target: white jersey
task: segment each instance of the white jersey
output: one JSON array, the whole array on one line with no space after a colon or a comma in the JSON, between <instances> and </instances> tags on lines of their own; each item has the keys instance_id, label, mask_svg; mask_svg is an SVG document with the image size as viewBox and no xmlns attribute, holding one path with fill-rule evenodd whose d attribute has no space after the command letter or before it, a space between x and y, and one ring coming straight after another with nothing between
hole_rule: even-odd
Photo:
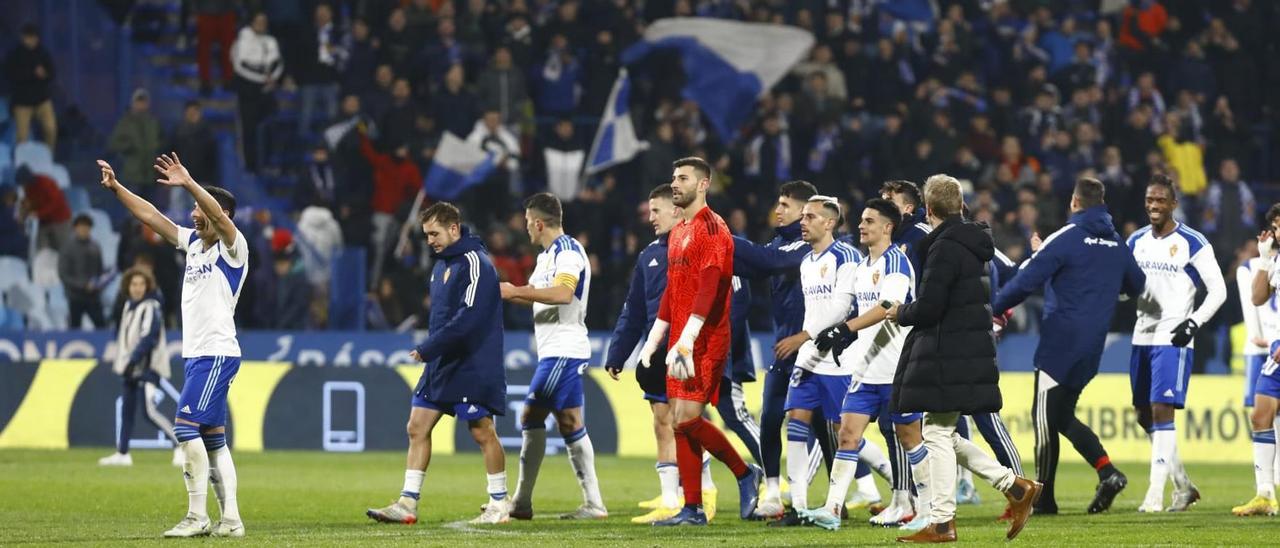
<instances>
[{"instance_id":1,"label":"white jersey","mask_svg":"<svg viewBox=\"0 0 1280 548\"><path fill-rule=\"evenodd\" d=\"M859 330L857 338L840 356L841 363L852 368L855 381L865 384L892 384L904 342L910 330L910 326L902 326L894 322L885 320ZM857 271L854 282L856 302L859 312L863 313L879 305L881 301L887 300L903 304L913 301L915 296L916 276L911 262L898 246L890 246L881 256L864 258Z\"/></svg>"},{"instance_id":2,"label":"white jersey","mask_svg":"<svg viewBox=\"0 0 1280 548\"><path fill-rule=\"evenodd\" d=\"M801 263L799 271L804 300L804 311L803 330L813 338L823 331L847 319L852 309L854 274L862 254L848 243L836 241L821 253L809 252ZM834 352L820 353L812 340L808 340L799 348L795 362L798 367L823 375L850 375L850 369L837 364Z\"/></svg>"},{"instance_id":3,"label":"white jersey","mask_svg":"<svg viewBox=\"0 0 1280 548\"><path fill-rule=\"evenodd\" d=\"M1127 241L1137 263L1146 275L1145 290L1137 301L1137 317L1132 345L1166 346L1171 345L1172 331L1189 317L1202 326L1209 321L1226 299L1225 282L1215 258L1213 249L1203 235L1179 222L1171 233L1159 238L1155 237L1149 225L1133 233ZM1207 296L1199 308L1194 308L1196 289L1201 283L1207 288Z\"/></svg>"},{"instance_id":4,"label":"white jersey","mask_svg":"<svg viewBox=\"0 0 1280 548\"><path fill-rule=\"evenodd\" d=\"M561 305L533 304L533 313L536 348L539 359L554 358L590 359L591 351L585 319L591 276L589 260L581 243L566 235L562 235L537 256L536 265L530 280L530 286L539 289L553 287L557 276L564 274L572 275L577 281L571 302Z\"/></svg>"},{"instance_id":5,"label":"white jersey","mask_svg":"<svg viewBox=\"0 0 1280 548\"><path fill-rule=\"evenodd\" d=\"M1280 315L1277 311L1277 296L1274 291L1266 303L1261 306L1253 306L1252 301L1252 281L1259 270L1265 270L1270 261L1259 257L1253 257L1239 266L1236 273L1242 313L1247 335L1243 351L1243 355L1269 355L1269 342L1280 338ZM1268 341L1267 345L1258 346L1252 343L1253 338Z\"/></svg>"},{"instance_id":6,"label":"white jersey","mask_svg":"<svg viewBox=\"0 0 1280 548\"><path fill-rule=\"evenodd\" d=\"M183 331L182 358L191 358L211 356L239 357L241 352L236 336L234 312L247 277L248 257L247 239L237 230L234 244L228 247L219 240L207 249L193 229L178 227L178 249L187 253L181 300L182 325Z\"/></svg>"}]
</instances>

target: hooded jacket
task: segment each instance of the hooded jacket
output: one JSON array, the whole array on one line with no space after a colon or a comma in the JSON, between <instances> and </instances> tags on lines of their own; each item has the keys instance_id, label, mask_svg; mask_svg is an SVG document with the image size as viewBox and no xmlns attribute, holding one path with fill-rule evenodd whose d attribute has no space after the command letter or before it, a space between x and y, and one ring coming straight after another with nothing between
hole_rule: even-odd
<instances>
[{"instance_id":1,"label":"hooded jacket","mask_svg":"<svg viewBox=\"0 0 1280 548\"><path fill-rule=\"evenodd\" d=\"M154 370L161 378L170 378L170 360L164 326L162 298L158 292L149 292L138 301L130 300L126 301L120 321L117 336L117 349L112 369L116 374L130 378L136 378L149 370Z\"/></svg>"},{"instance_id":2,"label":"hooded jacket","mask_svg":"<svg viewBox=\"0 0 1280 548\"><path fill-rule=\"evenodd\" d=\"M740 237L734 236L734 274L740 278L749 279L768 276L771 284L771 310L776 340L780 340L803 330L804 303L799 274L799 266L812 247L801 239L799 220L790 224L775 229L776 236L766 244L760 245ZM794 365L795 353L786 359L773 362L770 370L789 372Z\"/></svg>"},{"instance_id":3,"label":"hooded jacket","mask_svg":"<svg viewBox=\"0 0 1280 548\"><path fill-rule=\"evenodd\" d=\"M430 308L427 340L415 348L426 364L415 393L449 411L456 404L471 404L483 406L496 416L506 414L506 386L503 362L504 337L502 303L497 273L481 240L464 226L460 239L439 253L433 253L435 260L430 283Z\"/></svg>"},{"instance_id":4,"label":"hooded jacket","mask_svg":"<svg viewBox=\"0 0 1280 548\"><path fill-rule=\"evenodd\" d=\"M959 412L963 414L998 412L1002 406L990 304L989 264L994 255L994 243L986 225L965 221L957 214L948 218L918 243L923 269L914 301L900 306L898 324L913 327L906 339L895 376L892 406L894 412Z\"/></svg>"},{"instance_id":5,"label":"hooded jacket","mask_svg":"<svg viewBox=\"0 0 1280 548\"><path fill-rule=\"evenodd\" d=\"M1061 385L1076 388L1083 388L1097 373L1107 333L1118 297L1122 291L1135 298L1142 293L1146 278L1129 249L1117 233L1105 204L1084 209L1072 215L1066 225L1045 239L1038 250L1000 290L992 305L997 314L1015 306L1036 290L1044 288L1045 298L1041 332L1054 335L1041 337L1034 359L1034 367L1045 372Z\"/></svg>"}]
</instances>

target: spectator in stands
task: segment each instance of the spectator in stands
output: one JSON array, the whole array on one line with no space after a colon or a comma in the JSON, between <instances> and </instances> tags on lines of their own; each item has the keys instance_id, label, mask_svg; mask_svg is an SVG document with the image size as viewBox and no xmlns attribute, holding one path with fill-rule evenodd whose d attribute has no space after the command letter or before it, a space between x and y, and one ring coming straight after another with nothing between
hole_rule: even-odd
<instances>
[{"instance_id":1,"label":"spectator in stands","mask_svg":"<svg viewBox=\"0 0 1280 548\"><path fill-rule=\"evenodd\" d=\"M213 130L203 118L203 106L197 99L185 103L182 119L172 132L167 149L177 153L195 180L208 184L218 184L218 146Z\"/></svg>"},{"instance_id":2,"label":"spectator in stands","mask_svg":"<svg viewBox=\"0 0 1280 548\"><path fill-rule=\"evenodd\" d=\"M455 65L467 65L470 53L465 45L457 40L455 23L451 17L441 16L437 22L435 36L426 46L422 55L422 65L409 73L419 74L424 78L417 83L421 86L437 86L446 72Z\"/></svg>"},{"instance_id":3,"label":"spectator in stands","mask_svg":"<svg viewBox=\"0 0 1280 548\"><path fill-rule=\"evenodd\" d=\"M318 142L312 149L309 155L309 161L296 187L294 203L299 209L314 205L332 210L335 206L336 184L333 168L329 160L329 149L323 142Z\"/></svg>"},{"instance_id":4,"label":"spectator in stands","mask_svg":"<svg viewBox=\"0 0 1280 548\"><path fill-rule=\"evenodd\" d=\"M371 202L372 214L371 219L373 230L371 243L373 256L372 271L369 278L370 288L375 287L382 274L385 261L399 236L401 221L423 185L422 174L410 155L407 144L401 142L391 154L379 152L364 131L359 131L361 153L373 169L373 190Z\"/></svg>"},{"instance_id":5,"label":"spectator in stands","mask_svg":"<svg viewBox=\"0 0 1280 548\"><path fill-rule=\"evenodd\" d=\"M441 130L453 133L460 138L464 138L472 128L477 118L477 100L475 95L469 90L465 88L465 73L462 65L453 65L445 75L445 84L438 93L433 96L432 103L434 117Z\"/></svg>"},{"instance_id":6,"label":"spectator in stands","mask_svg":"<svg viewBox=\"0 0 1280 548\"><path fill-rule=\"evenodd\" d=\"M4 76L12 85L11 106L15 127L15 143L22 143L30 139L30 130L33 117L39 122L43 140L51 150L55 148L57 135L57 122L51 98L51 86L55 75L52 57L43 46L35 25L29 23L22 26L19 43L4 59Z\"/></svg>"},{"instance_id":7,"label":"spectator in stands","mask_svg":"<svg viewBox=\"0 0 1280 548\"><path fill-rule=\"evenodd\" d=\"M342 68L342 92L361 94L371 87L375 69L378 65L379 45L377 41L371 34L371 30L367 21L362 18L357 18L352 22L351 29L346 47L348 54L346 61Z\"/></svg>"},{"instance_id":8,"label":"spectator in stands","mask_svg":"<svg viewBox=\"0 0 1280 548\"><path fill-rule=\"evenodd\" d=\"M1209 185L1204 198L1202 218L1199 228L1209 239L1216 249L1233 249L1252 235L1257 234L1257 219L1258 205L1254 193L1246 182L1241 179L1241 173L1237 160L1229 157L1221 160L1219 167L1219 176ZM1224 252L1219 262L1232 260L1230 254Z\"/></svg>"},{"instance_id":9,"label":"spectator in stands","mask_svg":"<svg viewBox=\"0 0 1280 548\"><path fill-rule=\"evenodd\" d=\"M577 106L580 87L581 65L570 47L568 38L563 34L555 34L551 39L542 61L535 69L536 102L539 114L546 115L560 116L572 114Z\"/></svg>"},{"instance_id":10,"label":"spectator in stands","mask_svg":"<svg viewBox=\"0 0 1280 548\"><path fill-rule=\"evenodd\" d=\"M302 51L305 57L300 60L300 66L291 70L299 88L300 112L298 122L298 133L303 136L311 132L316 121L315 111L319 105L321 122L334 119L338 112L339 78L338 68L345 62L347 53L343 46L342 30L334 20L332 6L321 2L315 8L313 15L313 28L304 38Z\"/></svg>"},{"instance_id":11,"label":"spectator in stands","mask_svg":"<svg viewBox=\"0 0 1280 548\"><path fill-rule=\"evenodd\" d=\"M58 273L66 294L69 307L68 328L75 329L80 326L83 316L87 314L95 329L106 327L100 295L104 281L101 277L104 271L101 248L89 237L94 223L89 216L82 214L76 217L73 224L75 236L59 250Z\"/></svg>"},{"instance_id":12,"label":"spectator in stands","mask_svg":"<svg viewBox=\"0 0 1280 548\"><path fill-rule=\"evenodd\" d=\"M121 157L121 168L118 172L120 179L136 191L140 189L155 188L155 171L153 167L154 160L160 151L161 137L159 122L150 110L150 93L145 89L139 88L133 92L129 110L117 123L110 135L107 149ZM168 201L161 199L157 206Z\"/></svg>"},{"instance_id":13,"label":"spectator in stands","mask_svg":"<svg viewBox=\"0 0 1280 548\"><path fill-rule=\"evenodd\" d=\"M197 26L197 59L201 84L201 92L207 94L212 91L213 84L211 68L211 50L215 42L219 48L219 59L222 78L225 84L231 80L233 72L230 55L232 44L236 36L236 0L194 0Z\"/></svg>"},{"instance_id":14,"label":"spectator in stands","mask_svg":"<svg viewBox=\"0 0 1280 548\"><path fill-rule=\"evenodd\" d=\"M11 256L26 259L28 251L28 239L23 224L18 219L18 197L16 189L13 185L0 183L0 256Z\"/></svg>"},{"instance_id":15,"label":"spectator in stands","mask_svg":"<svg viewBox=\"0 0 1280 548\"><path fill-rule=\"evenodd\" d=\"M273 260L273 272L275 276L276 291L271 294L275 305L269 324L270 329L295 331L308 329L308 314L311 303L312 293L311 286L307 282L302 263L298 260L294 251L288 249L277 253Z\"/></svg>"},{"instance_id":16,"label":"spectator in stands","mask_svg":"<svg viewBox=\"0 0 1280 548\"><path fill-rule=\"evenodd\" d=\"M386 26L380 37L379 63L389 64L396 73L405 73L409 70L412 57L415 52L416 42L415 37L407 27L406 11L402 8L396 7L390 11Z\"/></svg>"},{"instance_id":17,"label":"spectator in stands","mask_svg":"<svg viewBox=\"0 0 1280 548\"><path fill-rule=\"evenodd\" d=\"M19 208L19 220L24 221L32 215L38 220L37 239L37 249L47 248L59 250L69 243L71 238L71 212L64 194L53 179L43 174L35 174L26 164L18 167L15 173L15 181L23 187L25 198Z\"/></svg>"},{"instance_id":18,"label":"spectator in stands","mask_svg":"<svg viewBox=\"0 0 1280 548\"><path fill-rule=\"evenodd\" d=\"M542 159L545 166L545 173L548 190L564 202L572 202L577 198L583 182L581 175L587 152L584 145L576 136L572 120L563 118L556 122L552 136L544 145Z\"/></svg>"},{"instance_id":19,"label":"spectator in stands","mask_svg":"<svg viewBox=\"0 0 1280 548\"><path fill-rule=\"evenodd\" d=\"M481 103L489 108L496 108L500 115L501 123L515 132L522 123L527 122L525 112L529 98L524 72L515 67L510 49L500 45L495 51L490 65L478 78L478 93Z\"/></svg>"},{"instance_id":20,"label":"spectator in stands","mask_svg":"<svg viewBox=\"0 0 1280 548\"><path fill-rule=\"evenodd\" d=\"M1182 119L1171 112L1164 120L1164 132L1156 141L1165 161L1169 164L1173 171L1183 197L1196 197L1205 190L1207 184L1202 145L1190 139L1189 131L1184 131ZM1184 200L1184 206L1194 206L1194 201Z\"/></svg>"},{"instance_id":21,"label":"spectator in stands","mask_svg":"<svg viewBox=\"0 0 1280 548\"><path fill-rule=\"evenodd\" d=\"M259 12L254 14L249 25L242 29L231 49L235 73L235 89L237 96L241 137L239 141L246 167L253 172L259 167L258 150L259 146L258 131L260 123L275 110L274 94L284 70L283 58L277 39L268 33L269 22L265 13ZM184 163L189 164L184 154Z\"/></svg>"},{"instance_id":22,"label":"spectator in stands","mask_svg":"<svg viewBox=\"0 0 1280 548\"><path fill-rule=\"evenodd\" d=\"M381 147L385 150L393 150L403 146L410 142L414 133L419 107L413 99L409 80L405 78L397 78L391 86L390 100L386 105L382 114L374 119L379 120L378 127L381 134L379 139Z\"/></svg>"}]
</instances>

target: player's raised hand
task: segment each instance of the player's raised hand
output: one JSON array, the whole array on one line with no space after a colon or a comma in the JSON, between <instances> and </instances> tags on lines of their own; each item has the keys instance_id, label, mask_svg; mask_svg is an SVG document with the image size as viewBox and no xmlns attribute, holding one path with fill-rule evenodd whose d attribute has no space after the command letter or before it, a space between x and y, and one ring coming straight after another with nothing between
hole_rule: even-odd
<instances>
[{"instance_id":1,"label":"player's raised hand","mask_svg":"<svg viewBox=\"0 0 1280 548\"><path fill-rule=\"evenodd\" d=\"M106 161L100 159L96 161L101 171L101 186L110 191L115 192L120 183L117 179L113 169Z\"/></svg>"},{"instance_id":2,"label":"player's raised hand","mask_svg":"<svg viewBox=\"0 0 1280 548\"><path fill-rule=\"evenodd\" d=\"M155 161L154 167L161 177L157 179L157 183L172 186L182 186L188 183L195 183L186 168L182 165L178 156L174 151L170 153L158 156Z\"/></svg>"},{"instance_id":3,"label":"player's raised hand","mask_svg":"<svg viewBox=\"0 0 1280 548\"><path fill-rule=\"evenodd\" d=\"M1042 243L1042 239L1038 233L1033 231L1033 232L1029 240L1029 244L1030 248L1033 253L1037 251L1040 247Z\"/></svg>"}]
</instances>

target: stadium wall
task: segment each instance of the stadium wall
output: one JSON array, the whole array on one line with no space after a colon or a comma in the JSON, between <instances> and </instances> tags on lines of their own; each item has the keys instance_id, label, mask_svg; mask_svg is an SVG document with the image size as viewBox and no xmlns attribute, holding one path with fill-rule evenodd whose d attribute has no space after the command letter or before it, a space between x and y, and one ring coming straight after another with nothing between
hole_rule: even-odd
<instances>
[{"instance_id":1,"label":"stadium wall","mask_svg":"<svg viewBox=\"0 0 1280 548\"><path fill-rule=\"evenodd\" d=\"M336 451L401 450L406 446L403 430L408 401L422 366L408 364L407 349L420 334L320 332L312 333L259 332L240 334L245 361L230 393L230 443L239 451L298 449ZM119 422L118 400L120 381L109 369L115 351L113 337L107 332L0 333L0 448L58 448L112 445ZM1251 454L1249 420L1242 403L1242 378L1238 375L1201 375L1193 380L1186 413L1179 418L1180 454L1191 462L1247 462ZM632 456L652 456L655 450L647 406L629 373L620 382L611 380L603 370L594 367L587 372L585 416L597 451ZM1149 442L1133 418L1127 374L1103 373L1082 396L1077 415L1100 435L1115 460L1143 461L1149 457ZM530 333L510 333L506 342L508 401L506 413L498 422L499 433L508 449L520 447L520 432L517 421L534 363ZM1024 457L1032 455L1033 437L1031 417L1032 374L1024 371L1006 371L1002 377L1005 399L1004 419ZM466 431L447 419L434 437L436 452L475 451ZM135 448L165 448L169 443L141 419L135 428ZM178 376L162 387L161 411L171 414L183 380ZM609 334L596 332L592 337L594 351L603 353ZM747 389L748 407L759 411L760 390ZM548 452L563 452L563 443L555 436L548 440ZM770 336L754 340L755 353L771 347ZM180 334L173 333L170 343L176 357L180 346ZM1010 349L1007 339L1001 352L1020 352L1029 339ZM1127 342L1123 348L1109 348L1107 354L1128 356Z\"/></svg>"}]
</instances>

